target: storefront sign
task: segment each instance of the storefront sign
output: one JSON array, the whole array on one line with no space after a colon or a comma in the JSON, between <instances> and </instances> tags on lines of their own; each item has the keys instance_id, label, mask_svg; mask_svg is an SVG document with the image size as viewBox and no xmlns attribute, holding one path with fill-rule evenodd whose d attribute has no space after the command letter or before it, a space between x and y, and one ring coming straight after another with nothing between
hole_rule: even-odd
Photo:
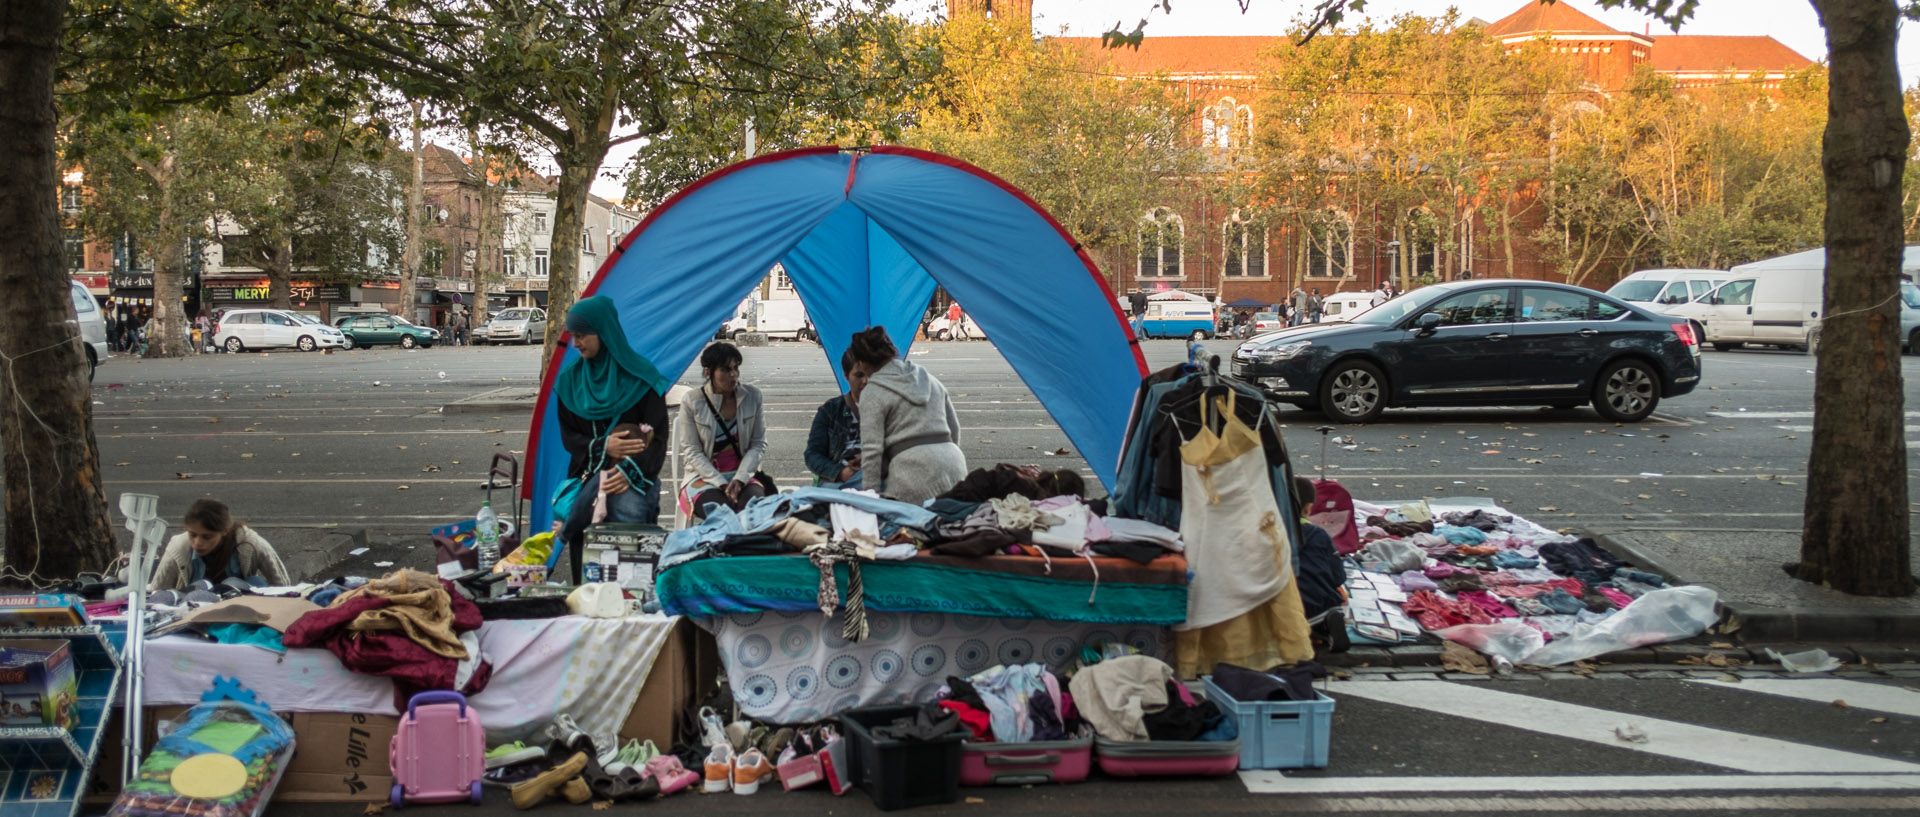
<instances>
[{"instance_id":1,"label":"storefront sign","mask_svg":"<svg viewBox=\"0 0 1920 817\"><path fill-rule=\"evenodd\" d=\"M242 303L267 302L273 299L268 281L260 280L232 286L213 286L206 289L205 299L209 301ZM320 285L309 282L293 282L288 290L291 301L303 303L317 301L346 301L350 299L347 285Z\"/></svg>"},{"instance_id":2,"label":"storefront sign","mask_svg":"<svg viewBox=\"0 0 1920 817\"><path fill-rule=\"evenodd\" d=\"M112 273L109 277L112 289L127 289L150 288L154 286L154 275L150 272L141 272L137 273Z\"/></svg>"}]
</instances>

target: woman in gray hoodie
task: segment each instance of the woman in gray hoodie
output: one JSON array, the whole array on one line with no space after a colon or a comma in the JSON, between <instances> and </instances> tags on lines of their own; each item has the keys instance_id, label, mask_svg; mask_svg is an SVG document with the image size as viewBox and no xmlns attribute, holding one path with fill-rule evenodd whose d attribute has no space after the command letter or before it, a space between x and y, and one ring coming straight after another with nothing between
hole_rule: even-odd
<instances>
[{"instance_id":1,"label":"woman in gray hoodie","mask_svg":"<svg viewBox=\"0 0 1920 817\"><path fill-rule=\"evenodd\" d=\"M967 474L967 463L959 446L960 428L953 405L943 384L923 368L901 359L884 327L874 327L855 334L849 349L856 360L874 371L861 395L861 454L864 487L893 499L918 505L951 489Z\"/></svg>"}]
</instances>

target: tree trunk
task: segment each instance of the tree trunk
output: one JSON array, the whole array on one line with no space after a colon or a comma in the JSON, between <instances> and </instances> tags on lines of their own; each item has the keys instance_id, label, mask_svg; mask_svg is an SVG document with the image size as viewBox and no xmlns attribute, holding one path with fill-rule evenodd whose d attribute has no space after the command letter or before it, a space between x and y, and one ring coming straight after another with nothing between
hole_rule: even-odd
<instances>
[{"instance_id":1,"label":"tree trunk","mask_svg":"<svg viewBox=\"0 0 1920 817\"><path fill-rule=\"evenodd\" d=\"M1896 0L1815 0L1829 46L1829 103L1822 161L1827 193L1825 314L1819 332L1813 437L1809 462L1799 578L1856 595L1905 596L1916 590L1910 564L1910 528L1897 286L1902 262L1901 187L1910 134L1903 109L1895 46L1900 21Z\"/></svg>"},{"instance_id":2,"label":"tree trunk","mask_svg":"<svg viewBox=\"0 0 1920 817\"><path fill-rule=\"evenodd\" d=\"M263 249L263 258L260 266L268 278L270 301L273 307L283 309L291 309L291 284L293 260L293 252L291 239L284 239L275 242L275 246L270 249Z\"/></svg>"},{"instance_id":3,"label":"tree trunk","mask_svg":"<svg viewBox=\"0 0 1920 817\"><path fill-rule=\"evenodd\" d=\"M176 157L169 155L158 166L163 181L158 185L161 200L152 247L154 266L154 304L146 354L147 358L179 358L187 354L188 339L184 332L187 325L183 306L187 232L178 208L172 200Z\"/></svg>"},{"instance_id":4,"label":"tree trunk","mask_svg":"<svg viewBox=\"0 0 1920 817\"><path fill-rule=\"evenodd\" d=\"M0 6L0 100L0 198L0 307L0 443L3 450L6 523L5 583L43 584L106 568L116 551L91 425L91 399L85 354L79 343L62 253L57 197L53 79L66 0L13 0Z\"/></svg>"},{"instance_id":5,"label":"tree trunk","mask_svg":"<svg viewBox=\"0 0 1920 817\"><path fill-rule=\"evenodd\" d=\"M581 233L583 228L586 202L592 180L607 150L603 141L599 150L557 151L556 160L560 167L550 258L548 293L548 320L546 324L546 346L543 356L543 364L552 354L564 325L564 316L584 283L578 271Z\"/></svg>"},{"instance_id":6,"label":"tree trunk","mask_svg":"<svg viewBox=\"0 0 1920 817\"><path fill-rule=\"evenodd\" d=\"M483 149L477 128L469 128L468 136L478 188L476 199L478 212L474 214L476 227L474 271L475 289L474 312L471 325L477 328L486 322L490 314L490 284L499 277L498 252L489 252L488 243L493 227L490 215L495 212L493 188L491 182L491 154Z\"/></svg>"},{"instance_id":7,"label":"tree trunk","mask_svg":"<svg viewBox=\"0 0 1920 817\"><path fill-rule=\"evenodd\" d=\"M401 264L398 315L411 321L416 319L416 274L421 258L423 221L422 217L424 164L422 140L421 103L412 100L412 136L411 177L408 192L405 222L406 240Z\"/></svg>"}]
</instances>

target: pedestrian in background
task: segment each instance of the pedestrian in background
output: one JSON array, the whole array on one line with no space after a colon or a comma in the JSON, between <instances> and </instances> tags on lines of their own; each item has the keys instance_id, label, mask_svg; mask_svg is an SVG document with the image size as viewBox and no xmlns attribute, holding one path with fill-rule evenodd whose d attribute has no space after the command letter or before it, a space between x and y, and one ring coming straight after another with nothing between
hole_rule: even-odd
<instances>
[{"instance_id":1,"label":"pedestrian in background","mask_svg":"<svg viewBox=\"0 0 1920 817\"><path fill-rule=\"evenodd\" d=\"M1298 326L1302 324L1310 313L1311 307L1311 298L1304 288L1296 286L1291 295L1291 312L1288 326Z\"/></svg>"},{"instance_id":2,"label":"pedestrian in background","mask_svg":"<svg viewBox=\"0 0 1920 817\"><path fill-rule=\"evenodd\" d=\"M1311 322L1316 324L1322 321L1324 310L1324 301L1318 291L1316 286L1309 292L1309 302L1308 307L1310 311Z\"/></svg>"}]
</instances>

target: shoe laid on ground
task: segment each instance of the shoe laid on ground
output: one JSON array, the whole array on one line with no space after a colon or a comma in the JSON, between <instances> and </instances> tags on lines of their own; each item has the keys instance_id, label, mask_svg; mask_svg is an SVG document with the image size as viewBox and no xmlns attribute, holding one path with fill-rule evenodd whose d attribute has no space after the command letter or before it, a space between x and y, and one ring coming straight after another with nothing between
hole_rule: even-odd
<instances>
[{"instance_id":1,"label":"shoe laid on ground","mask_svg":"<svg viewBox=\"0 0 1920 817\"><path fill-rule=\"evenodd\" d=\"M575 752L569 759L552 769L513 787L511 791L511 798L516 808L527 809L535 807L563 789L569 782L577 780L587 764L589 757L585 752Z\"/></svg>"},{"instance_id":2,"label":"shoe laid on ground","mask_svg":"<svg viewBox=\"0 0 1920 817\"><path fill-rule=\"evenodd\" d=\"M748 795L756 793L762 779L772 772L772 767L758 749L749 749L736 760L733 776L733 791L737 794Z\"/></svg>"},{"instance_id":3,"label":"shoe laid on ground","mask_svg":"<svg viewBox=\"0 0 1920 817\"><path fill-rule=\"evenodd\" d=\"M548 756L545 750L539 747L530 747L522 741L517 741L496 747L485 754L485 769L492 769L544 759Z\"/></svg>"},{"instance_id":4,"label":"shoe laid on ground","mask_svg":"<svg viewBox=\"0 0 1920 817\"><path fill-rule=\"evenodd\" d=\"M733 749L736 754L743 752L752 747L750 740L753 728L755 728L751 722L742 720L733 722L725 727L724 732L727 742Z\"/></svg>"},{"instance_id":5,"label":"shoe laid on ground","mask_svg":"<svg viewBox=\"0 0 1920 817\"><path fill-rule=\"evenodd\" d=\"M784 751L794 740L795 732L792 728L782 727L766 736L757 746L766 757L773 758L780 757Z\"/></svg>"},{"instance_id":6,"label":"shoe laid on ground","mask_svg":"<svg viewBox=\"0 0 1920 817\"><path fill-rule=\"evenodd\" d=\"M545 731L547 741L546 754L549 758L568 757L577 752L585 752L591 757L597 755L591 736L579 727L569 715L557 715Z\"/></svg>"},{"instance_id":7,"label":"shoe laid on ground","mask_svg":"<svg viewBox=\"0 0 1920 817\"><path fill-rule=\"evenodd\" d=\"M729 790L733 781L734 754L729 744L723 742L713 746L704 763L705 777L704 790L710 794Z\"/></svg>"},{"instance_id":8,"label":"shoe laid on ground","mask_svg":"<svg viewBox=\"0 0 1920 817\"><path fill-rule=\"evenodd\" d=\"M546 765L539 761L530 761L487 769L483 774L482 780L483 784L496 787L510 787L536 777L547 769Z\"/></svg>"},{"instance_id":9,"label":"shoe laid on ground","mask_svg":"<svg viewBox=\"0 0 1920 817\"><path fill-rule=\"evenodd\" d=\"M702 741L705 746L710 747L729 742L723 723L718 713L710 707L702 707L697 715L701 726Z\"/></svg>"},{"instance_id":10,"label":"shoe laid on ground","mask_svg":"<svg viewBox=\"0 0 1920 817\"><path fill-rule=\"evenodd\" d=\"M631 765L638 766L649 766L655 757L660 756L660 752L654 742L650 739L636 744L637 748L635 759Z\"/></svg>"},{"instance_id":11,"label":"shoe laid on ground","mask_svg":"<svg viewBox=\"0 0 1920 817\"><path fill-rule=\"evenodd\" d=\"M577 805L592 800L594 793L583 777L577 776L567 781L560 787L559 792L568 802Z\"/></svg>"},{"instance_id":12,"label":"shoe laid on ground","mask_svg":"<svg viewBox=\"0 0 1920 817\"><path fill-rule=\"evenodd\" d=\"M630 768L642 762L639 756L641 749L640 743L636 740L628 742L625 746L618 746L611 752L600 755L598 759L601 767L608 776L617 777Z\"/></svg>"},{"instance_id":13,"label":"shoe laid on ground","mask_svg":"<svg viewBox=\"0 0 1920 817\"><path fill-rule=\"evenodd\" d=\"M647 769L658 782L661 795L671 795L683 790L701 780L701 775L686 769L679 757L671 754L660 754L646 762Z\"/></svg>"}]
</instances>

